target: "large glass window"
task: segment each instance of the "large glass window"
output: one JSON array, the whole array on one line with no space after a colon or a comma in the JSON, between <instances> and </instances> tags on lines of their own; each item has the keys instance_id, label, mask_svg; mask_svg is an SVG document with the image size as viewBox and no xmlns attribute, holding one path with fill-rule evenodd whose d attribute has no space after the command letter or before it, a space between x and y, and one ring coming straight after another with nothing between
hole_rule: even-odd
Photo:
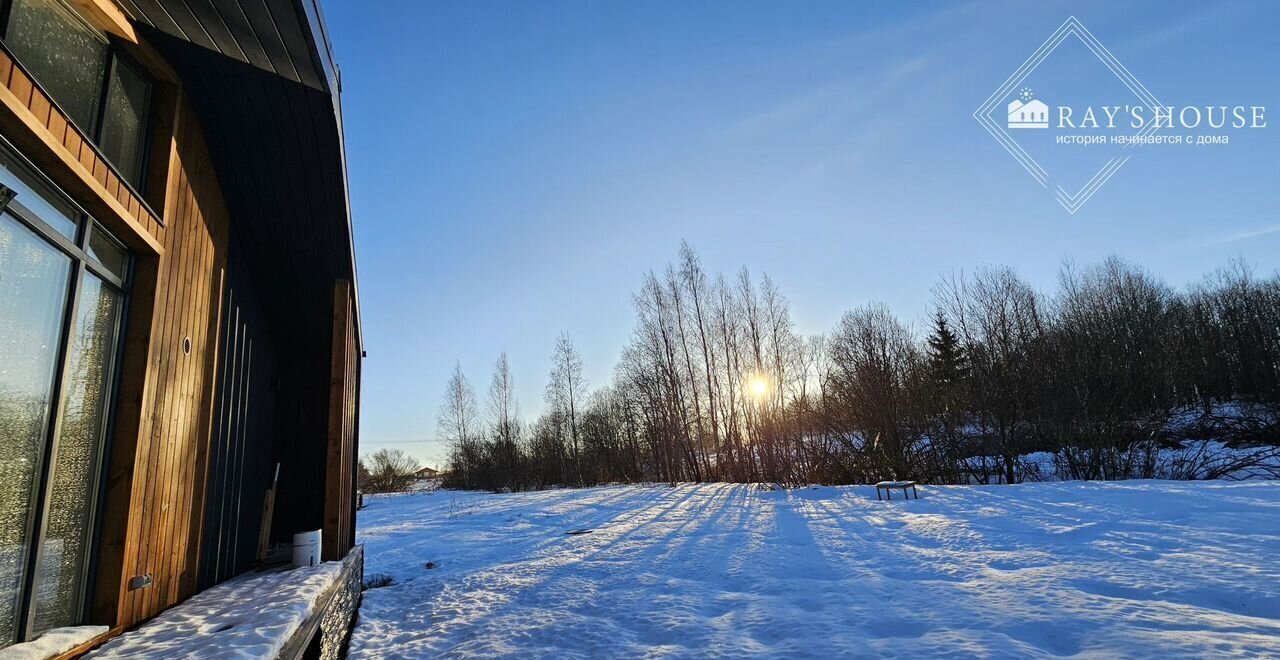
<instances>
[{"instance_id":1,"label":"large glass window","mask_svg":"<svg viewBox=\"0 0 1280 660\"><path fill-rule=\"evenodd\" d=\"M98 277L86 273L81 284L62 390L61 413L55 454L51 464L52 484L45 508L48 512L40 554L40 562L36 572L34 633L77 623L84 595L82 585L86 573L95 488L108 409L108 392L116 351L117 332L122 296Z\"/></svg>"},{"instance_id":2,"label":"large glass window","mask_svg":"<svg viewBox=\"0 0 1280 660\"><path fill-rule=\"evenodd\" d=\"M4 41L19 62L67 114L76 126L99 146L103 154L124 179L138 188L143 180L146 131L152 85L148 78L113 46L107 36L85 22L63 0L9 0L8 21L4 28Z\"/></svg>"},{"instance_id":3,"label":"large glass window","mask_svg":"<svg viewBox=\"0 0 1280 660\"><path fill-rule=\"evenodd\" d=\"M0 193L16 193L0 213L0 647L37 636L48 629L82 623L101 475L130 258L126 249L81 211L68 217L57 212L65 208L79 210L44 182L26 163L0 144ZM59 218L71 220L73 231L61 232Z\"/></svg>"},{"instance_id":4,"label":"large glass window","mask_svg":"<svg viewBox=\"0 0 1280 660\"><path fill-rule=\"evenodd\" d=\"M43 240L34 232L7 214L0 218L0 645L14 642L31 546L30 531L33 505L36 499L37 473L45 445L53 395L54 378L58 365L59 342L72 261Z\"/></svg>"}]
</instances>

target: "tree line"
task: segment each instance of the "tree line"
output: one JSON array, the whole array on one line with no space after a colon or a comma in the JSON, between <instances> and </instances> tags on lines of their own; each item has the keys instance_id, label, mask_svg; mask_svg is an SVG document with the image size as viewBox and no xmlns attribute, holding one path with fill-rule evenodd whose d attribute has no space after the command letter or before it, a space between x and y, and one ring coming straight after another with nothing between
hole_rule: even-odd
<instances>
[{"instance_id":1,"label":"tree line","mask_svg":"<svg viewBox=\"0 0 1280 660\"><path fill-rule=\"evenodd\" d=\"M507 355L499 356L482 402L458 365L448 381L437 432L448 444L448 486L496 490L639 481L710 481L843 484L907 478L930 483L1011 483L1031 479L1211 478L1276 465L1280 412L1280 276L1259 277L1243 263L1232 263L1191 286L1176 290L1142 268L1113 257L1089 267L1062 266L1055 292L1040 293L1009 268L994 266L942 278L933 290L932 310L918 332L881 303L847 311L831 333L804 337L795 330L787 300L768 276L755 279L745 268L732 277L707 273L693 249L684 244L675 263L646 275L633 298L637 324L609 382L593 390L583 375L582 360L567 334L555 340L542 414L529 423L520 416Z\"/></svg>"}]
</instances>

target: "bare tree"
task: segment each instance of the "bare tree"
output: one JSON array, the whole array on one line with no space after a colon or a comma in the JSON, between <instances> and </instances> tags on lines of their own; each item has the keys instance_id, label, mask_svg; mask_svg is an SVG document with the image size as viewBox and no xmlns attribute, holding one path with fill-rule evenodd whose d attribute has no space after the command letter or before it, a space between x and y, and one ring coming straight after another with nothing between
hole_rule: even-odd
<instances>
[{"instance_id":1,"label":"bare tree","mask_svg":"<svg viewBox=\"0 0 1280 660\"><path fill-rule=\"evenodd\" d=\"M831 346L834 369L833 387L847 414L847 430L854 431L860 436L862 451L873 474L867 474L868 480L891 478L919 478L917 454L921 442L920 425L914 416L918 410L912 380L920 363L920 353L909 331L882 305L870 305L845 314L832 340Z\"/></svg>"},{"instance_id":2,"label":"bare tree","mask_svg":"<svg viewBox=\"0 0 1280 660\"><path fill-rule=\"evenodd\" d=\"M680 274L681 282L692 306L693 322L697 332L697 340L701 353L701 375L704 381L704 390L706 397L706 409L709 416L710 432L709 439L718 460L722 453L720 418L717 403L719 385L718 358L713 341L709 338L711 321L708 312L708 282L698 257L687 242L682 242L680 252ZM708 459L708 471L712 468Z\"/></svg>"},{"instance_id":3,"label":"bare tree","mask_svg":"<svg viewBox=\"0 0 1280 660\"><path fill-rule=\"evenodd\" d=\"M506 353L502 352L495 365L488 396L490 422L494 429L495 436L505 440L515 441L518 435L519 421L519 411L514 391L514 381Z\"/></svg>"},{"instance_id":4,"label":"bare tree","mask_svg":"<svg viewBox=\"0 0 1280 660\"><path fill-rule=\"evenodd\" d=\"M457 363L448 383L440 409L437 426L439 436L450 446L450 478L454 484L469 488L478 486L473 480L474 471L484 459L479 443L480 435L480 424L474 392L463 372L460 363Z\"/></svg>"},{"instance_id":5,"label":"bare tree","mask_svg":"<svg viewBox=\"0 0 1280 660\"><path fill-rule=\"evenodd\" d=\"M1009 268L986 267L978 270L972 281L958 275L943 281L936 292L941 307L961 334L969 357L974 396L972 402L975 421L980 428L987 449L981 453L981 471L974 476L984 484L990 477L985 458L993 454L999 458L999 477L1007 483L1018 481L1017 458L1027 446L1029 411L1041 371L1035 361L1035 350L1044 334L1044 319L1038 295Z\"/></svg>"},{"instance_id":6,"label":"bare tree","mask_svg":"<svg viewBox=\"0 0 1280 660\"><path fill-rule=\"evenodd\" d=\"M1054 456L1053 469L1060 478L1227 478L1273 474L1280 420L1280 277L1261 278L1237 263L1185 291L1174 290L1143 270L1113 258L1085 270L1065 265L1054 293L1041 295L1008 268L982 267L971 276L952 275L938 284L927 336L918 336L883 305L870 304L846 313L829 337L801 337L794 330L787 299L767 275L709 276L688 244L682 244L676 263L645 275L633 299L637 322L609 384L589 395L580 357L567 333L556 338L545 396L545 413L526 427L520 423L508 359L500 355L490 381L484 422L479 421L474 396L459 367L450 379L440 417L440 436L451 443L452 486L495 489L642 480L694 480L851 483L896 476L937 483L1009 483L1046 476L1026 454L1044 451Z\"/></svg>"},{"instance_id":7,"label":"bare tree","mask_svg":"<svg viewBox=\"0 0 1280 660\"><path fill-rule=\"evenodd\" d=\"M514 381L505 351L499 357L495 364L488 395L488 403L492 444L491 452L497 473L506 476L504 486L511 488L520 488L525 481L519 454L519 444L521 432L518 407L514 391Z\"/></svg>"},{"instance_id":8,"label":"bare tree","mask_svg":"<svg viewBox=\"0 0 1280 660\"><path fill-rule=\"evenodd\" d=\"M360 460L361 464L368 471L363 487L366 492L373 493L398 492L405 490L412 483L415 473L422 467L414 458L397 449L382 449Z\"/></svg>"},{"instance_id":9,"label":"bare tree","mask_svg":"<svg viewBox=\"0 0 1280 660\"><path fill-rule=\"evenodd\" d=\"M575 483L582 483L582 478L579 433L579 413L585 400L587 384L582 372L582 361L568 334L563 332L558 338L553 353L549 382L546 389L546 402L549 408L562 419L568 436L571 458L574 469L573 474Z\"/></svg>"}]
</instances>

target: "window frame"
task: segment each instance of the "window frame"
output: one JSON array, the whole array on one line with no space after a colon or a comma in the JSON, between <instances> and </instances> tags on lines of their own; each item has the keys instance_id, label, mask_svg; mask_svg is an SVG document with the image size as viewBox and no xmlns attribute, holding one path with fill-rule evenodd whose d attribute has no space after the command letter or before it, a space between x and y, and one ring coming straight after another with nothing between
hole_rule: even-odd
<instances>
[{"instance_id":1,"label":"window frame","mask_svg":"<svg viewBox=\"0 0 1280 660\"><path fill-rule=\"evenodd\" d=\"M122 185L126 186L140 202L145 203L145 197L154 122L154 99L158 82L155 76L123 47L117 37L92 25L72 6L63 0L48 0L60 4L87 28L103 39L106 47L103 69L99 72L98 101L92 126L85 127L62 108L58 101L41 83L8 45L8 37L14 0L0 0L0 41L9 55L66 121L88 140L98 154L114 172ZM106 106L110 93L112 71L120 59L148 84L147 101L141 122L136 171L126 176L121 167L107 156L100 144L105 120ZM134 182L129 176L136 176L138 180Z\"/></svg>"},{"instance_id":2,"label":"window frame","mask_svg":"<svg viewBox=\"0 0 1280 660\"><path fill-rule=\"evenodd\" d=\"M78 600L74 609L74 625L83 625L89 617L98 566L103 509L106 487L106 461L112 449L117 411L117 401L130 303L130 287L137 261L136 255L59 187L5 138L0 135L0 146L16 165L34 177L39 188L35 192L54 196L72 206L79 224L74 242L59 232L24 205L16 195L0 194L0 214L7 215L70 258L72 268L58 341L57 368L51 393L48 421L43 431L44 443L35 466L34 480L37 485L27 516L28 535L16 622L16 643L35 639L37 580L48 524L49 502L54 484L53 471L60 438L67 383L66 378L72 354L71 346L78 317L80 298L86 276L95 276L120 297L120 315L115 325L112 353L105 380L104 403L105 418L100 433L92 472L95 482L89 490L85 560L78 581ZM125 277L118 277L90 255L88 248L91 236L99 230L126 252ZM0 193L9 189L0 182Z\"/></svg>"},{"instance_id":3,"label":"window frame","mask_svg":"<svg viewBox=\"0 0 1280 660\"><path fill-rule=\"evenodd\" d=\"M134 172L117 177L134 189L137 197L141 199L146 185L152 136L153 104L157 82L138 61L127 53L115 43L114 39L109 36L106 63L103 73L93 143L98 152L120 176L122 168L108 156L101 144L106 124L106 116L112 88L112 75L117 67L122 65L130 69L147 84L146 102L142 112L137 149L138 154ZM138 181L136 185L127 178L131 175L137 177Z\"/></svg>"}]
</instances>

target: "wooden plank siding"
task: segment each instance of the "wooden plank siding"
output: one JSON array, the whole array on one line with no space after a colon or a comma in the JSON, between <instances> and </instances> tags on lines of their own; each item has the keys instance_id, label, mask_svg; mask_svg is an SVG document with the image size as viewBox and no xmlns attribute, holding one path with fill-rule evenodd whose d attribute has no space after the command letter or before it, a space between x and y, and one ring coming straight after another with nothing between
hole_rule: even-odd
<instances>
[{"instance_id":1,"label":"wooden plank siding","mask_svg":"<svg viewBox=\"0 0 1280 660\"><path fill-rule=\"evenodd\" d=\"M286 5L252 1L224 27L236 35L257 24L289 18L289 31L240 54L257 66L221 68L200 49L164 51L156 40L142 39L128 48L145 50L136 59L155 76L145 178L140 192L129 185L0 43L0 134L134 252L111 437L107 445L88 623L111 625L111 635L132 627L248 565L233 551L227 568L216 564L221 545L204 541L220 533L238 545L240 515L227 513L215 498L234 497L260 509L261 475L282 465L271 540L287 541L293 532L323 527L323 559L342 559L354 546L355 465L362 350L349 231L344 236L345 182L331 96L318 90L313 62L301 82L283 84L260 68L290 63L305 44L301 19L273 15ZM228 0L206 0L169 19L187 30L209 24L235 4ZM201 31L191 41L233 49L226 34ZM223 474L218 465L247 455L260 464ZM222 374L253 362L254 375ZM236 388L220 408L220 384ZM134 0L125 6L159 7L155 0ZM131 589L131 578L147 576L147 585ZM252 350L242 348L244 336L252 336ZM222 434L241 434L215 446ZM249 383L262 397L241 391Z\"/></svg>"},{"instance_id":2,"label":"wooden plank siding","mask_svg":"<svg viewBox=\"0 0 1280 660\"><path fill-rule=\"evenodd\" d=\"M135 252L136 261L131 289L114 438L110 445L91 619L114 622L113 628L129 627L182 600L196 591L204 498L207 454L214 400L221 311L230 220L198 118L176 85L158 85L148 188L155 192L147 201L122 181L113 168L0 44L0 131ZM150 587L128 590L130 577L151 575ZM153 203L163 204L163 216L151 211ZM183 351L185 339L190 338L190 355Z\"/></svg>"},{"instance_id":3,"label":"wooden plank siding","mask_svg":"<svg viewBox=\"0 0 1280 660\"><path fill-rule=\"evenodd\" d=\"M322 540L322 558L327 561L342 559L354 545L355 492L350 465L354 462L357 449L358 426L357 421L361 352L358 341L353 293L350 281L340 280L334 286L331 376L330 381L329 424L326 466L324 521Z\"/></svg>"},{"instance_id":4,"label":"wooden plank siding","mask_svg":"<svg viewBox=\"0 0 1280 660\"><path fill-rule=\"evenodd\" d=\"M136 440L126 542L124 546L118 619L126 624L148 618L194 593L197 583L206 460L214 401L223 284L228 241L229 220L199 124L189 105L181 104L174 138L165 216L169 222L162 241L165 253L158 261L155 311L151 315L149 350L146 355L146 373L142 396L144 413L135 438L120 438L121 444ZM151 575L151 587L128 591L130 577ZM184 341L190 338L190 355L184 353Z\"/></svg>"}]
</instances>

